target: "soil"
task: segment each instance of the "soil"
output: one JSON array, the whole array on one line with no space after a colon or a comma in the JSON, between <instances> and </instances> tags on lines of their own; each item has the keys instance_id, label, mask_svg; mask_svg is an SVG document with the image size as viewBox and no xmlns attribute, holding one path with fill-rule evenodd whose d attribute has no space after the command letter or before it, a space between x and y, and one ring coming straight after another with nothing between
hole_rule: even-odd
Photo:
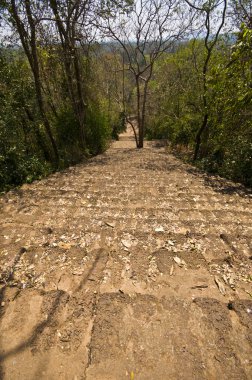
<instances>
[{"instance_id":1,"label":"soil","mask_svg":"<svg viewBox=\"0 0 252 380\"><path fill-rule=\"evenodd\" d=\"M6 380L62 380L111 380L236 379L252 379L252 194L239 185L200 172L169 154L160 142L148 142L143 150L136 150L131 132L127 130L107 152L89 161L7 193L0 198L0 332L0 378Z\"/></svg>"}]
</instances>

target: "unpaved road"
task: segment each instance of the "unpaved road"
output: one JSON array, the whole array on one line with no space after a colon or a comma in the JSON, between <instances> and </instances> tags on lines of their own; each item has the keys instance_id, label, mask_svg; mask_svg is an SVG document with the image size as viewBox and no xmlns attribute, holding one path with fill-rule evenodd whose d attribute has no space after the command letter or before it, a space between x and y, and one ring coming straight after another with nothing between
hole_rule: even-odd
<instances>
[{"instance_id":1,"label":"unpaved road","mask_svg":"<svg viewBox=\"0 0 252 380\"><path fill-rule=\"evenodd\" d=\"M0 378L6 380L62 380L155 380L252 379L252 201L251 194L227 182L195 172L192 168L152 144L141 150L135 150L130 135L126 134L104 154L92 160L6 194L0 199L0 242L1 290L0 348L1 360Z\"/></svg>"}]
</instances>

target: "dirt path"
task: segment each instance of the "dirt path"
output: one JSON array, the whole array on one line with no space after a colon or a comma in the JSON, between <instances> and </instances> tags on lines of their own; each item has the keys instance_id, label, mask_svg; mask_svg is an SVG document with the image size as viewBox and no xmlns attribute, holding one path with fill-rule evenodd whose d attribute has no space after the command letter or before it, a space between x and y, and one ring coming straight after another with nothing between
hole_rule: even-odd
<instances>
[{"instance_id":1,"label":"dirt path","mask_svg":"<svg viewBox=\"0 0 252 380\"><path fill-rule=\"evenodd\" d=\"M252 204L251 195L227 182L200 174L170 155L165 154L164 149L148 145L144 150L136 150L130 134L126 134L104 154L90 161L8 193L0 201L0 238L1 292L0 346L1 360L0 378L6 380L55 380L109 380L238 379L252 379Z\"/></svg>"}]
</instances>

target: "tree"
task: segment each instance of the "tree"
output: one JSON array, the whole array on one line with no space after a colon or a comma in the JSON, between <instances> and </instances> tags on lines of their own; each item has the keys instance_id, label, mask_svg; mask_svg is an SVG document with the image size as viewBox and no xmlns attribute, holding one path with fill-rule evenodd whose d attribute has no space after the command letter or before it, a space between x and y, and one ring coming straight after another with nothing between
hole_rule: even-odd
<instances>
[{"instance_id":1,"label":"tree","mask_svg":"<svg viewBox=\"0 0 252 380\"><path fill-rule=\"evenodd\" d=\"M50 161L50 151L46 137L44 128L40 128L43 122L36 100L36 95L33 77L29 64L25 55L21 49L13 49L1 48L0 51L0 157L0 191L7 189L11 186L15 185L19 185L26 181L30 181L44 174L48 173L49 166L46 160Z\"/></svg>"},{"instance_id":2,"label":"tree","mask_svg":"<svg viewBox=\"0 0 252 380\"><path fill-rule=\"evenodd\" d=\"M21 1L17 4L15 0L11 0L9 1L4 1L4 7L8 8L8 11L11 17L11 23L18 33L24 50L28 59L31 69L33 74L37 100L39 108L43 121L45 129L51 143L53 149L55 165L58 166L59 159L59 155L58 150L55 139L53 135L51 126L49 120L47 116L45 104L42 91L42 87L40 67L39 63L38 54L36 30L36 20L33 14L31 0L25 0Z\"/></svg>"},{"instance_id":3,"label":"tree","mask_svg":"<svg viewBox=\"0 0 252 380\"><path fill-rule=\"evenodd\" d=\"M207 73L207 107L208 121L207 130L203 131L200 153L196 164L202 169L215 173L242 183L251 186L252 182L252 125L251 119L252 111L252 73L251 69L252 57L251 52L252 30L243 23L238 33L229 33L221 35L212 51ZM151 116L148 120L148 137L155 138L168 138L172 146L180 150L188 160L191 155L191 147L195 149L195 136L201 126L204 113L202 97L203 81L202 70L206 57L206 50L204 40L199 38L183 44L172 54L165 54L157 63L155 73L150 84L150 111Z\"/></svg>"},{"instance_id":4,"label":"tree","mask_svg":"<svg viewBox=\"0 0 252 380\"><path fill-rule=\"evenodd\" d=\"M6 55L6 71L13 73L21 55L27 69L24 77L16 76L10 82L10 88L6 86L5 79L0 67L1 74L0 81L0 93L3 87L3 98L6 103L0 106L4 116L0 118L0 178L3 172L3 188L18 183L12 178L8 178L7 171L20 172L18 185L28 177L33 179L58 167L62 168L70 164L76 163L85 155L96 154L104 150L110 137L110 131L107 114L102 97L102 89L94 84L94 69L91 65L95 62L94 45L95 30L91 30L89 19L94 17L95 1L91 0L60 1L0 0L0 22L8 29L5 37ZM33 91L31 96L25 92L17 107L15 94L23 94L19 88L23 86L23 80L28 82ZM31 167L36 164L38 171ZM30 169L34 175L29 176Z\"/></svg>"},{"instance_id":5,"label":"tree","mask_svg":"<svg viewBox=\"0 0 252 380\"><path fill-rule=\"evenodd\" d=\"M203 118L202 123L196 135L195 141L194 160L198 158L202 138L202 134L207 130L208 126L209 113L208 110L208 92L207 77L209 66L210 60L215 46L218 40L219 35L224 25L227 7L227 0L209 0L203 4L201 0L192 3L187 0L185 0L190 7L200 15L204 17L205 35L204 42L206 54L202 70L203 84L203 92L202 96L203 108ZM213 16L217 9L221 13L221 17L217 19L217 24L220 18L219 25L216 24L216 18Z\"/></svg>"},{"instance_id":6,"label":"tree","mask_svg":"<svg viewBox=\"0 0 252 380\"><path fill-rule=\"evenodd\" d=\"M157 61L154 74L150 84L148 105L147 107L148 111L147 134L148 138L167 139L173 145L181 144L187 147L194 144L194 137L200 125L202 108L201 110L201 104L202 80L199 69L204 60L204 46L202 41L198 40L193 40L180 43L173 53L166 53Z\"/></svg>"},{"instance_id":7,"label":"tree","mask_svg":"<svg viewBox=\"0 0 252 380\"><path fill-rule=\"evenodd\" d=\"M247 27L251 29L252 27L252 12L251 1L249 0L231 0L230 5L229 13L231 13L232 19L237 27L240 28L241 24L243 24L244 23Z\"/></svg>"},{"instance_id":8,"label":"tree","mask_svg":"<svg viewBox=\"0 0 252 380\"><path fill-rule=\"evenodd\" d=\"M132 4L128 4L128 7L119 7L114 10L113 17L111 17L111 13L102 12L102 21L100 27L107 37L111 38L117 42L121 48L123 60L123 70L127 70L132 77L132 81L134 85L133 95L135 99L133 108L130 110L126 103L126 110L127 120L132 126L135 136L136 144L138 148L142 148L145 134L146 116L146 107L149 83L153 73L155 63L163 52L170 50L184 36L188 26L188 19L185 14L185 10L180 6L180 2L176 0L138 0ZM136 111L136 127L129 116L135 116L131 113Z\"/></svg>"},{"instance_id":9,"label":"tree","mask_svg":"<svg viewBox=\"0 0 252 380\"><path fill-rule=\"evenodd\" d=\"M242 24L235 43L230 50L230 55L228 59L219 58L211 70L212 80L212 88L213 98L210 110L211 120L212 124L211 129L213 130L209 139L209 145L214 156L218 155L221 159L217 168L219 173L225 176L242 182L247 185L252 186L252 124L251 120L252 112L252 73L251 69L252 61L252 54L251 50L252 42L252 30L244 24Z\"/></svg>"},{"instance_id":10,"label":"tree","mask_svg":"<svg viewBox=\"0 0 252 380\"><path fill-rule=\"evenodd\" d=\"M83 40L85 29L84 28L90 5L90 0L76 0L71 2L50 0L49 4L54 16L63 52L63 60L67 81L68 91L73 107L75 113L79 123L81 135L82 146L85 150L86 146L85 115L85 106L86 108L85 96L83 88L83 80L80 49L80 43L85 43L87 39Z\"/></svg>"}]
</instances>

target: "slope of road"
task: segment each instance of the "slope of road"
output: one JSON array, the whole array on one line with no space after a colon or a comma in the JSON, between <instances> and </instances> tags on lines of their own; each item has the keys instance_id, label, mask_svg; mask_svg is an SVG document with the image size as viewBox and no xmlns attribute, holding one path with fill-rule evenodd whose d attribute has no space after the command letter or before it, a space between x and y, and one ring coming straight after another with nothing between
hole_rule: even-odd
<instances>
[{"instance_id":1,"label":"slope of road","mask_svg":"<svg viewBox=\"0 0 252 380\"><path fill-rule=\"evenodd\" d=\"M0 346L0 378L6 380L37 380L110 380L237 379L252 379L252 200L249 192L231 183L199 173L152 143L142 150L136 150L131 135L125 134L104 154L89 161L7 193L0 200L0 265L1 269Z\"/></svg>"}]
</instances>

